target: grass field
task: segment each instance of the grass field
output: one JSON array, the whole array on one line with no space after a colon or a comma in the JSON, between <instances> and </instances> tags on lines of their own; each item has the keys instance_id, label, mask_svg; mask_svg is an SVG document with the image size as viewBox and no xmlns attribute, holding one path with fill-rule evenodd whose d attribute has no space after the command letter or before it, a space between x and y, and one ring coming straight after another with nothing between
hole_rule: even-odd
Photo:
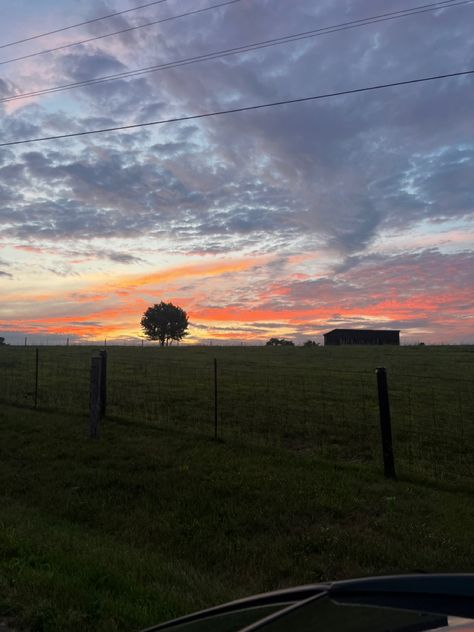
<instances>
[{"instance_id":1,"label":"grass field","mask_svg":"<svg viewBox=\"0 0 474 632\"><path fill-rule=\"evenodd\" d=\"M31 410L35 399L36 349L3 346L0 350L0 615L11 615L30 630L136 630L175 615L244 595L300 583L392 572L474 570L474 546L471 535L474 525L474 347L233 348L160 348L108 347L108 406L98 442L87 439L90 359L99 349L88 347L39 347L37 411ZM375 371L378 365L388 369L395 456L399 482L383 481ZM215 414L214 359L217 363L217 413L219 442L213 441Z\"/></svg>"},{"instance_id":2,"label":"grass field","mask_svg":"<svg viewBox=\"0 0 474 632\"><path fill-rule=\"evenodd\" d=\"M302 453L312 453L326 458L362 463L380 463L380 439L375 368L383 365L388 371L396 464L400 475L419 475L429 479L474 482L474 461L472 451L465 447L474 445L474 347L380 347L277 348L253 347L174 347L168 348L108 347L108 417L206 436L214 435L214 358L217 362L218 390L218 432L220 438L237 444L285 448ZM76 413L88 413L90 357L99 349L88 347L40 347L39 353L38 405L40 409ZM4 402L30 406L34 403L35 379L35 348L3 347L0 351L0 397Z\"/></svg>"},{"instance_id":3,"label":"grass field","mask_svg":"<svg viewBox=\"0 0 474 632\"><path fill-rule=\"evenodd\" d=\"M382 480L378 465L323 461L310 454L283 449L245 446L172 430L126 422L104 421L100 440L87 439L87 416L34 411L4 405L0 407L0 614L39 632L90 630L95 631L137 630L178 614L256 592L303 583L381 573L421 571L474 571L474 507L472 486L409 480L394 482Z\"/></svg>"}]
</instances>

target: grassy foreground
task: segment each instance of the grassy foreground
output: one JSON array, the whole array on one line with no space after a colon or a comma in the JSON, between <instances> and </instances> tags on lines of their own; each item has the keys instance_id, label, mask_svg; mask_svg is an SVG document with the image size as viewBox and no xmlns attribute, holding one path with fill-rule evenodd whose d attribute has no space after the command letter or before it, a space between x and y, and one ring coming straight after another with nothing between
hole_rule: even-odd
<instances>
[{"instance_id":1,"label":"grassy foreground","mask_svg":"<svg viewBox=\"0 0 474 632\"><path fill-rule=\"evenodd\" d=\"M0 616L13 616L16 622L38 632L76 630L137 630L175 615L252 593L303 583L389 572L474 571L474 490L467 488L455 491L414 481L385 482L377 466L338 465L282 450L216 443L208 439L138 424L104 422L100 440L90 441L86 434L86 418L78 416L41 413L3 406L0 411Z\"/></svg>"}]
</instances>

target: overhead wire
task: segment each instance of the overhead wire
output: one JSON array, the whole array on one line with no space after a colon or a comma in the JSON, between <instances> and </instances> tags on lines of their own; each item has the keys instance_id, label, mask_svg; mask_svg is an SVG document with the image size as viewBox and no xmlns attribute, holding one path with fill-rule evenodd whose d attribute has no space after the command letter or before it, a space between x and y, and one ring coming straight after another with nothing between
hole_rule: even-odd
<instances>
[{"instance_id":1,"label":"overhead wire","mask_svg":"<svg viewBox=\"0 0 474 632\"><path fill-rule=\"evenodd\" d=\"M102 16L62 27L57 28L53 30L30 36L11 42L4 44L0 44L0 49L9 47L27 42L76 28L94 23L132 12L134 12L149 7L167 2L169 0L155 0L150 2L124 10L118 11Z\"/></svg>"},{"instance_id":2,"label":"overhead wire","mask_svg":"<svg viewBox=\"0 0 474 632\"><path fill-rule=\"evenodd\" d=\"M0 61L0 66L54 52L88 43L121 34L151 26L167 22L192 15L200 14L217 8L237 3L242 0L225 0L225 1L206 7L190 11L180 14L163 18L142 24L129 27L109 33L96 36L82 40L35 52L10 59Z\"/></svg>"},{"instance_id":3,"label":"overhead wire","mask_svg":"<svg viewBox=\"0 0 474 632\"><path fill-rule=\"evenodd\" d=\"M286 105L307 102L341 96L348 95L413 84L470 75L474 74L474 70L461 71L425 77L364 87L309 96L264 103L198 114L188 115L159 120L85 131L42 137L0 143L0 147L4 147L69 138L78 137L89 135L134 129L193 120L203 119L211 117L225 115Z\"/></svg>"},{"instance_id":4,"label":"overhead wire","mask_svg":"<svg viewBox=\"0 0 474 632\"><path fill-rule=\"evenodd\" d=\"M369 25L375 23L386 21L433 11L442 8L450 8L461 5L472 4L474 0L447 0L449 4L445 2L436 2L393 12L385 13L338 24L252 43L240 46L176 60L155 65L103 76L90 79L7 96L0 99L0 103L18 100L95 85L178 67L221 58L233 55L240 54L324 35Z\"/></svg>"}]
</instances>

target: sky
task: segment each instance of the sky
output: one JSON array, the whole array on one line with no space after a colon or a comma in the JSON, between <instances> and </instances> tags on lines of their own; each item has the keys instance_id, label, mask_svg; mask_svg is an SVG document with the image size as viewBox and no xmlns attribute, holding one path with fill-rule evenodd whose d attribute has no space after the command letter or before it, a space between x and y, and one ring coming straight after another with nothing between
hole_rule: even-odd
<instances>
[{"instance_id":1,"label":"sky","mask_svg":"<svg viewBox=\"0 0 474 632\"><path fill-rule=\"evenodd\" d=\"M474 343L474 76L470 75L263 109L122 131L0 148L0 335L14 345L27 336L32 343L139 341L141 315L152 304L170 300L187 311L190 322L188 344L259 344L276 335L300 343L335 328L400 328L403 343ZM466 3L325 34L288 43L55 93L12 100L11 96L198 56L426 4L420 0L240 0L185 17L180 14L223 3L216 0L165 0L159 4L0 50L0 143L193 115L474 69L474 2ZM144 0L19 0L0 7L0 44L144 4ZM9 60L159 19L157 24L16 61Z\"/></svg>"}]
</instances>

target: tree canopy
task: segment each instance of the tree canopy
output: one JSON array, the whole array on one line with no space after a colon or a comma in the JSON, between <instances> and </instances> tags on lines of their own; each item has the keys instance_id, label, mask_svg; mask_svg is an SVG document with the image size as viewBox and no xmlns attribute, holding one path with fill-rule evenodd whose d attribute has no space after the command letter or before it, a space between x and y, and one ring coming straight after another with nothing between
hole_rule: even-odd
<instances>
[{"instance_id":1,"label":"tree canopy","mask_svg":"<svg viewBox=\"0 0 474 632\"><path fill-rule=\"evenodd\" d=\"M145 311L141 320L141 326L144 333L148 340L158 340L162 346L168 346L173 340L178 341L187 335L187 331L189 323L186 312L180 307L163 301L150 307Z\"/></svg>"},{"instance_id":2,"label":"tree canopy","mask_svg":"<svg viewBox=\"0 0 474 632\"><path fill-rule=\"evenodd\" d=\"M271 338L266 342L266 346L294 346L294 344L292 341L284 339L272 338Z\"/></svg>"}]
</instances>

